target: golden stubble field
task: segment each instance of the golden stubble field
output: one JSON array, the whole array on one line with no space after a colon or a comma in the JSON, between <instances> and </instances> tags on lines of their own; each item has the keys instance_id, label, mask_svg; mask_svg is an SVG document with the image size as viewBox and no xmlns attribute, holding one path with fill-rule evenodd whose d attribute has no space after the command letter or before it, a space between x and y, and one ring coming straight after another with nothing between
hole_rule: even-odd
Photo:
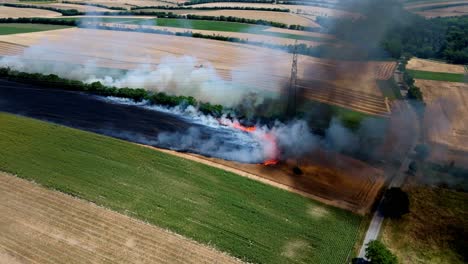
<instances>
[{"instance_id":1,"label":"golden stubble field","mask_svg":"<svg viewBox=\"0 0 468 264\"><path fill-rule=\"evenodd\" d=\"M435 161L441 162L447 164L453 161L457 164L468 164L468 90L468 84L464 83L447 82L426 80L421 80L417 79L416 84L421 90L427 105L424 122L425 138L432 147L431 158Z\"/></svg>"},{"instance_id":2,"label":"golden stubble field","mask_svg":"<svg viewBox=\"0 0 468 264\"><path fill-rule=\"evenodd\" d=\"M10 18L31 17L57 17L61 16L61 14L57 12L46 10L30 8L19 8L3 6L0 6L0 18Z\"/></svg>"},{"instance_id":3,"label":"golden stubble field","mask_svg":"<svg viewBox=\"0 0 468 264\"><path fill-rule=\"evenodd\" d=\"M450 64L442 62L434 61L432 60L422 59L414 57L408 63L406 67L409 69L416 70L426 71L437 72L456 73L463 74L465 73L464 66L462 65Z\"/></svg>"},{"instance_id":4,"label":"golden stubble field","mask_svg":"<svg viewBox=\"0 0 468 264\"><path fill-rule=\"evenodd\" d=\"M0 172L0 233L0 262L5 263L241 263L239 261L222 253L162 229L131 218L59 192L49 190L17 177Z\"/></svg>"},{"instance_id":5,"label":"golden stubble field","mask_svg":"<svg viewBox=\"0 0 468 264\"><path fill-rule=\"evenodd\" d=\"M210 16L230 16L243 18L250 19L260 19L282 23L289 25L293 24L311 27L318 27L314 20L300 16L299 15L285 12L258 11L254 10L218 10L198 11L191 13L189 9L188 14L192 14Z\"/></svg>"},{"instance_id":6,"label":"golden stubble field","mask_svg":"<svg viewBox=\"0 0 468 264\"><path fill-rule=\"evenodd\" d=\"M11 54L14 44L34 47L25 55L37 61L42 60L81 64L91 63L103 67L123 69L134 69L145 65L155 67L163 60L169 57L191 56L204 67L211 65L222 79L268 91L279 92L289 80L292 55L283 51L249 45L214 40L129 32L73 28L69 29L0 36L0 41L10 43L0 50L0 54ZM301 89L306 89L306 97L316 100L341 106L372 114L384 115L388 114L388 107L382 94L376 84L376 79L385 79L390 78L392 70L395 66L395 62L356 62L321 59L300 55L298 61L298 83Z\"/></svg>"}]
</instances>

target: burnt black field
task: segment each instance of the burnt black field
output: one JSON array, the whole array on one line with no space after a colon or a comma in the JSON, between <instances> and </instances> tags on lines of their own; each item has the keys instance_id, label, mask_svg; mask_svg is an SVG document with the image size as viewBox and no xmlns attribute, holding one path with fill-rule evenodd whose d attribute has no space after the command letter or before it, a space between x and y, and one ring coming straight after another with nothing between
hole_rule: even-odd
<instances>
[{"instance_id":1,"label":"burnt black field","mask_svg":"<svg viewBox=\"0 0 468 264\"><path fill-rule=\"evenodd\" d=\"M85 93L79 92L50 89L33 85L0 80L0 111L16 114L71 127L114 137L134 142L183 151L198 153L204 155L245 162L261 162L241 154L250 152L256 147L253 140L238 140L249 136L241 132L226 128L216 128L204 125L178 115L145 108L140 106L112 103L106 101L99 97ZM164 135L163 140L158 140L158 135Z\"/></svg>"}]
</instances>

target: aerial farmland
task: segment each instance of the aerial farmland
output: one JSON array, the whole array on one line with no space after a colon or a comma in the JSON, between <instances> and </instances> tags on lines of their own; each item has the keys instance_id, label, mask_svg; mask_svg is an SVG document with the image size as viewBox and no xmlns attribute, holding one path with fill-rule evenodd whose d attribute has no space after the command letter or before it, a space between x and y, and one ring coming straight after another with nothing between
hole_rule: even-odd
<instances>
[{"instance_id":1,"label":"aerial farmland","mask_svg":"<svg viewBox=\"0 0 468 264\"><path fill-rule=\"evenodd\" d=\"M467 131L468 70L466 1L338 0L303 1L125 0L3 0L0 6L0 263L378 263L464 263L463 236L467 223L468 158Z\"/></svg>"}]
</instances>

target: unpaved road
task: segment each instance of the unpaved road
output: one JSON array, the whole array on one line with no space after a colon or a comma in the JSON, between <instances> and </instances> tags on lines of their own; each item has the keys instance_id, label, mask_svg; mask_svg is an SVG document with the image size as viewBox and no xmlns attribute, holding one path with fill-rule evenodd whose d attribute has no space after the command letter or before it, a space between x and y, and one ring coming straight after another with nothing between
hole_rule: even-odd
<instances>
[{"instance_id":1,"label":"unpaved road","mask_svg":"<svg viewBox=\"0 0 468 264\"><path fill-rule=\"evenodd\" d=\"M0 246L0 263L240 263L239 261L224 254L159 228L58 192L49 190L22 179L0 172Z\"/></svg>"}]
</instances>

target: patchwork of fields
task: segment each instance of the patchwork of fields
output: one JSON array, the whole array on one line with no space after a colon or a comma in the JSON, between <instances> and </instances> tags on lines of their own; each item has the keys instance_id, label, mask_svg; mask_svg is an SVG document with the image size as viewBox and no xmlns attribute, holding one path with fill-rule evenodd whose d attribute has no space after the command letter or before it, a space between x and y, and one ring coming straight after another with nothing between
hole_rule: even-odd
<instances>
[{"instance_id":1,"label":"patchwork of fields","mask_svg":"<svg viewBox=\"0 0 468 264\"><path fill-rule=\"evenodd\" d=\"M26 263L33 262L48 263L53 261L63 263L81 263L85 262L100 263L240 263L240 261L214 250L162 229L95 205L72 197L56 191L52 191L17 177L0 172L0 228L0 263Z\"/></svg>"},{"instance_id":2,"label":"patchwork of fields","mask_svg":"<svg viewBox=\"0 0 468 264\"><path fill-rule=\"evenodd\" d=\"M0 37L0 41L29 46L36 44L45 37L50 40L44 48L48 53L35 54L36 59L85 64L91 61L101 67L124 69L134 69L144 65L150 65L155 66L168 56L193 56L199 63L213 66L219 76L226 80L243 85L251 86L257 89L273 92L281 91L284 85L289 79L291 55L282 51L242 44L203 39L198 39L194 42L191 38L131 32L121 32L73 28L64 30L4 36ZM387 115L389 110L384 97L376 84L376 79L387 79L391 77L392 69L396 66L395 62L363 62L339 61L320 59L307 56L299 56L298 85L307 91L318 90L318 93L308 93L307 97L365 113L381 115ZM134 40L131 51L127 49L130 39Z\"/></svg>"},{"instance_id":3,"label":"patchwork of fields","mask_svg":"<svg viewBox=\"0 0 468 264\"><path fill-rule=\"evenodd\" d=\"M349 212L327 206L301 196L198 163L131 144L127 142L8 114L0 114L0 137L0 169L34 181L44 186L62 191L170 230L203 243L212 245L246 261L276 263L343 263L354 245L355 237L361 218Z\"/></svg>"},{"instance_id":4,"label":"patchwork of fields","mask_svg":"<svg viewBox=\"0 0 468 264\"><path fill-rule=\"evenodd\" d=\"M60 29L71 28L67 26L54 25L36 24L18 24L12 23L10 24L0 24L0 35L18 34L23 33L37 32L44 31Z\"/></svg>"}]
</instances>

